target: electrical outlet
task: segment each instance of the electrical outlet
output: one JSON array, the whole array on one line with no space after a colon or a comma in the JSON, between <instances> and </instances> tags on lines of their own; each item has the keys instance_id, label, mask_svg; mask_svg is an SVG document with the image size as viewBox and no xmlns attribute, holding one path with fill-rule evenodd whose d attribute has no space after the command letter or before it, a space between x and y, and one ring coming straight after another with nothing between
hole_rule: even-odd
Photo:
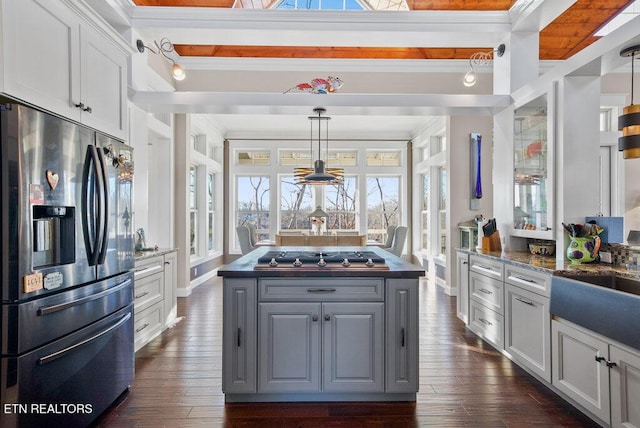
<instances>
[{"instance_id":1,"label":"electrical outlet","mask_svg":"<svg viewBox=\"0 0 640 428\"><path fill-rule=\"evenodd\" d=\"M198 274L198 270L196 266L194 269L194 276L197 276Z\"/></svg>"},{"instance_id":2,"label":"electrical outlet","mask_svg":"<svg viewBox=\"0 0 640 428\"><path fill-rule=\"evenodd\" d=\"M600 261L606 263L612 263L612 254L609 252L601 252L599 253L600 257Z\"/></svg>"}]
</instances>

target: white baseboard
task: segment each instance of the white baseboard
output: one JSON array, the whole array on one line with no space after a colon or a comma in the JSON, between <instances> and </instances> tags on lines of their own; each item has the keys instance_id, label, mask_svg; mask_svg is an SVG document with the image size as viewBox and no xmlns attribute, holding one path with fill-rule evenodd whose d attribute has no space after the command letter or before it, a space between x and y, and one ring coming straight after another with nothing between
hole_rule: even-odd
<instances>
[{"instance_id":1,"label":"white baseboard","mask_svg":"<svg viewBox=\"0 0 640 428\"><path fill-rule=\"evenodd\" d=\"M191 281L188 287L178 287L176 290L176 297L188 297L191 293L193 289L204 283L213 277L216 277L218 269L216 268L205 274Z\"/></svg>"}]
</instances>

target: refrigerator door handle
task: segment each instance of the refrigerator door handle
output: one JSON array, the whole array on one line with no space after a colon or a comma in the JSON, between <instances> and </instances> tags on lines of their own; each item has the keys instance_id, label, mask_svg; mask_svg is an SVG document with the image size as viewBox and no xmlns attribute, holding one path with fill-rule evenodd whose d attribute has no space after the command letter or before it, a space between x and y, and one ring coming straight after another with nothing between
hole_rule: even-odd
<instances>
[{"instance_id":1,"label":"refrigerator door handle","mask_svg":"<svg viewBox=\"0 0 640 428\"><path fill-rule=\"evenodd\" d=\"M45 364L49 363L62 357L66 354L84 346L118 328L126 322L131 318L131 312L128 312L125 316L121 317L116 323L91 337L74 344L61 350L48 355L42 357L38 359L37 364L41 366Z\"/></svg>"},{"instance_id":2,"label":"refrigerator door handle","mask_svg":"<svg viewBox=\"0 0 640 428\"><path fill-rule=\"evenodd\" d=\"M102 226L102 231L98 232L100 235L101 243L96 260L97 264L103 264L106 258L107 250L109 226L109 183L108 168L103 151L100 147L96 149L100 165L100 172L102 176L102 183L100 196L102 199L102 217L99 224Z\"/></svg>"},{"instance_id":3,"label":"refrigerator door handle","mask_svg":"<svg viewBox=\"0 0 640 428\"><path fill-rule=\"evenodd\" d=\"M98 245L96 233L96 181L100 181L101 179L96 172L96 164L98 160L95 146L90 145L87 148L83 170L82 191L82 218L83 234L88 261L89 266L95 266L97 258L97 247ZM98 217L100 210L100 206L98 206ZM102 187L101 183L99 182L98 187Z\"/></svg>"},{"instance_id":4,"label":"refrigerator door handle","mask_svg":"<svg viewBox=\"0 0 640 428\"><path fill-rule=\"evenodd\" d=\"M61 311L71 307L83 304L95 300L100 299L108 295L116 293L122 289L125 288L131 284L131 279L128 279L113 287L95 294L84 297L71 301L55 305L45 306L38 308L37 313L38 316L42 316Z\"/></svg>"}]
</instances>

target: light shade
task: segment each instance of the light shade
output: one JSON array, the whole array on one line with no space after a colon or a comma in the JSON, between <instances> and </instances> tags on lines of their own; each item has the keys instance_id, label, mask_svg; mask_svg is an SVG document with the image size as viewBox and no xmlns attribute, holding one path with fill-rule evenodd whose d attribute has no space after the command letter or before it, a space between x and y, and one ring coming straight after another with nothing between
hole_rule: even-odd
<instances>
[{"instance_id":1,"label":"light shade","mask_svg":"<svg viewBox=\"0 0 640 428\"><path fill-rule=\"evenodd\" d=\"M322 210L320 206L317 206L317 207L313 212L308 215L308 217L316 217L314 218L328 217L328 214Z\"/></svg>"},{"instance_id":2,"label":"light shade","mask_svg":"<svg viewBox=\"0 0 640 428\"><path fill-rule=\"evenodd\" d=\"M631 104L623 108L623 114L618 119L618 129L622 131L623 136L618 138L618 150L623 152L624 159L640 158L640 105L634 104L634 63L636 54L640 53L640 45L635 45L624 49L620 52L620 56L627 57L631 56Z\"/></svg>"},{"instance_id":3,"label":"light shade","mask_svg":"<svg viewBox=\"0 0 640 428\"><path fill-rule=\"evenodd\" d=\"M181 81L185 79L186 75L185 71L182 66L176 63L174 63L172 67L172 74L174 79L178 81Z\"/></svg>"}]
</instances>

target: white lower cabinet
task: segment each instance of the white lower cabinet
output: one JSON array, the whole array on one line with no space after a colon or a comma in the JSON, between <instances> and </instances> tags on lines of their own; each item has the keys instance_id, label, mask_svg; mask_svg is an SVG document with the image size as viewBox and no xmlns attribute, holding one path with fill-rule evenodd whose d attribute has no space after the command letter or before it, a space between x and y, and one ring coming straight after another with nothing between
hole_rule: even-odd
<instances>
[{"instance_id":1,"label":"white lower cabinet","mask_svg":"<svg viewBox=\"0 0 640 428\"><path fill-rule=\"evenodd\" d=\"M640 353L609 342L603 337L564 321L552 320L553 385L604 423L616 427L640 427L640 357Z\"/></svg>"},{"instance_id":2,"label":"white lower cabinet","mask_svg":"<svg viewBox=\"0 0 640 428\"><path fill-rule=\"evenodd\" d=\"M456 259L457 295L457 317L467 324L469 321L469 254L462 252L457 252Z\"/></svg>"},{"instance_id":3,"label":"white lower cabinet","mask_svg":"<svg viewBox=\"0 0 640 428\"><path fill-rule=\"evenodd\" d=\"M136 351L156 337L176 319L176 296L175 291L177 279L175 268L176 252L172 251L161 255L137 260L135 264L134 307L135 324L134 337Z\"/></svg>"},{"instance_id":4,"label":"white lower cabinet","mask_svg":"<svg viewBox=\"0 0 640 428\"><path fill-rule=\"evenodd\" d=\"M549 312L549 298L510 284L506 284L505 299L505 338L504 349L516 363L529 369L547 382L551 382L551 318Z\"/></svg>"}]
</instances>

